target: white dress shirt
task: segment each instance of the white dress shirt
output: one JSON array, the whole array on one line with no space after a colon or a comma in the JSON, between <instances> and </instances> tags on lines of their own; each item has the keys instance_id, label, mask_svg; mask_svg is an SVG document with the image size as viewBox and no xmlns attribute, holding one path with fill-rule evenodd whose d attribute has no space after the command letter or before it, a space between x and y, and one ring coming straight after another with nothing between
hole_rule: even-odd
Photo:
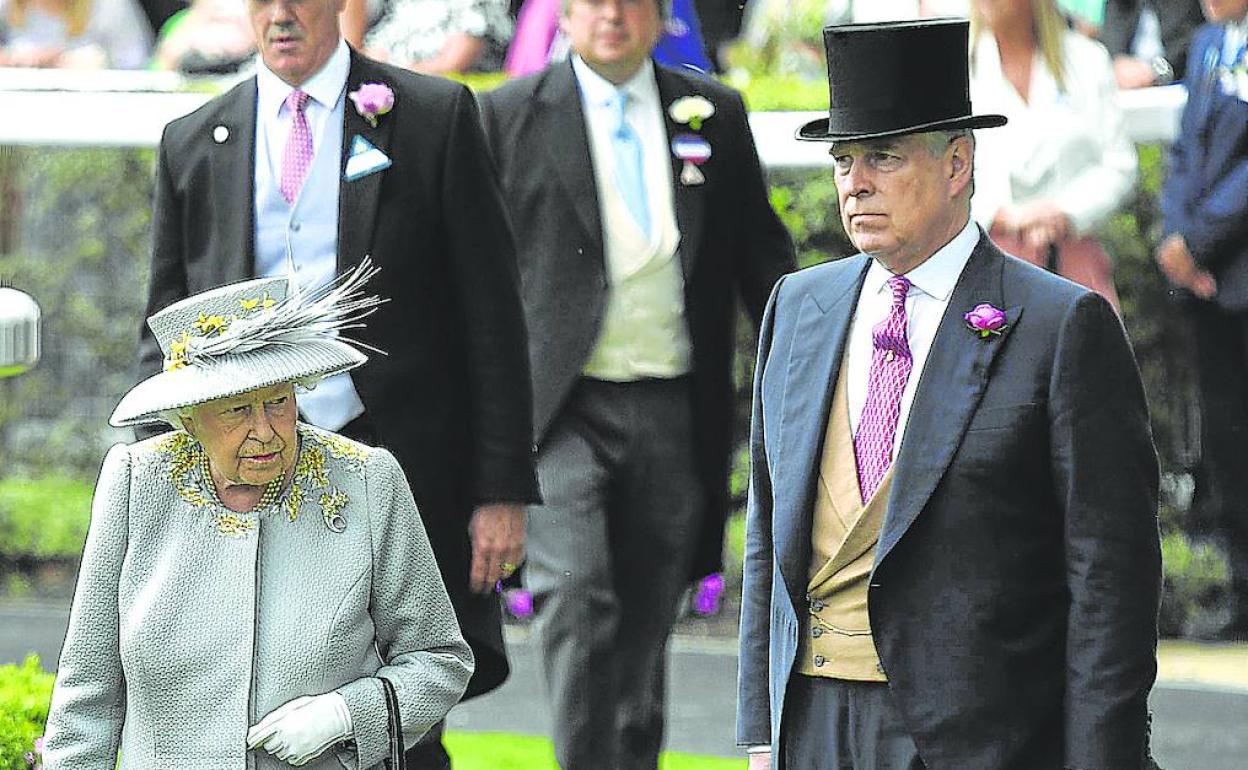
<instances>
[{"instance_id":1,"label":"white dress shirt","mask_svg":"<svg viewBox=\"0 0 1248 770\"><path fill-rule=\"evenodd\" d=\"M1123 117L1116 101L1117 90L1110 57L1103 46L1069 30L1062 37L1065 88L1060 88L1038 50L1034 58L1026 103L1001 71L999 50L994 37L986 31L975 41L970 90L976 112L1004 114L1009 124L976 134L975 189L971 215L987 229L1000 208L1045 199L1053 201L1070 219L1076 235L1086 235L1105 221L1131 195L1136 177L1137 157L1134 146L1126 135Z\"/></svg>"},{"instance_id":2,"label":"white dress shirt","mask_svg":"<svg viewBox=\"0 0 1248 770\"><path fill-rule=\"evenodd\" d=\"M980 237L979 231L972 219L953 239L920 265L904 275L912 282L906 299L907 339L912 357L912 368L904 390L893 446L893 458L898 455L910 408L936 333L948 306L951 295ZM888 316L892 303L892 294L887 282L894 274L874 259L867 272L857 303L848 338L847 355L848 377L847 382L851 432L855 433L867 400L869 376L873 353L873 327Z\"/></svg>"}]
</instances>

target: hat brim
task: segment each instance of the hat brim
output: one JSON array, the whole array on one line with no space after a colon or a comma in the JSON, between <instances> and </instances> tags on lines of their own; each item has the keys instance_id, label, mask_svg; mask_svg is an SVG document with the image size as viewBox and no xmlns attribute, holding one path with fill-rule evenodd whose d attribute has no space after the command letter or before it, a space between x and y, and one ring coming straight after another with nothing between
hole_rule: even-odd
<instances>
[{"instance_id":1,"label":"hat brim","mask_svg":"<svg viewBox=\"0 0 1248 770\"><path fill-rule=\"evenodd\" d=\"M1006 116L995 114L967 116L874 132L829 132L829 119L822 118L809 122L800 127L796 133L796 139L803 141L828 142L866 140L945 130L994 128L1007 124Z\"/></svg>"},{"instance_id":2,"label":"hat brim","mask_svg":"<svg viewBox=\"0 0 1248 770\"><path fill-rule=\"evenodd\" d=\"M347 343L337 340L321 340L286 346L272 346L245 353L233 354L213 362L193 365L159 373L141 382L124 395L108 422L117 427L163 421L162 413L287 382L326 377L353 369L367 362L367 356Z\"/></svg>"}]
</instances>

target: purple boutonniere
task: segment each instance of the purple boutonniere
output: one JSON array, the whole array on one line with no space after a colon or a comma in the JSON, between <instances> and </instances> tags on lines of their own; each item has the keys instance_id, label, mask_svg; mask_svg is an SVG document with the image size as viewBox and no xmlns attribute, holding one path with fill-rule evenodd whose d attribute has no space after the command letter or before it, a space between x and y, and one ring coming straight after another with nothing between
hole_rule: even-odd
<instances>
[{"instance_id":1,"label":"purple boutonniere","mask_svg":"<svg viewBox=\"0 0 1248 770\"><path fill-rule=\"evenodd\" d=\"M378 124L378 117L387 114L393 108L395 97L391 88L383 83L362 83L358 90L349 93L348 95L355 105L357 111L372 127L376 128Z\"/></svg>"},{"instance_id":2,"label":"purple boutonniere","mask_svg":"<svg viewBox=\"0 0 1248 770\"><path fill-rule=\"evenodd\" d=\"M999 335L1007 328L1005 312L988 303L981 303L963 315L969 329L982 338L987 338L993 335Z\"/></svg>"}]
</instances>

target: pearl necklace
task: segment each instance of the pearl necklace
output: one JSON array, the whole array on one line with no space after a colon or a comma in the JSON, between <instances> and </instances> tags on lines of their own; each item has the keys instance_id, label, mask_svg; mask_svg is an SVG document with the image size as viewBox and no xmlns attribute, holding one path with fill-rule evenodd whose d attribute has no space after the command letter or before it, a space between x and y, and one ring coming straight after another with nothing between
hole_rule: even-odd
<instances>
[{"instance_id":1,"label":"pearl necklace","mask_svg":"<svg viewBox=\"0 0 1248 770\"><path fill-rule=\"evenodd\" d=\"M257 503L248 511L254 513L274 504L277 500L282 490L285 474L281 474L266 485L263 492ZM215 485L212 480L208 454L204 451L201 455L202 470L204 477L215 490Z\"/></svg>"}]
</instances>

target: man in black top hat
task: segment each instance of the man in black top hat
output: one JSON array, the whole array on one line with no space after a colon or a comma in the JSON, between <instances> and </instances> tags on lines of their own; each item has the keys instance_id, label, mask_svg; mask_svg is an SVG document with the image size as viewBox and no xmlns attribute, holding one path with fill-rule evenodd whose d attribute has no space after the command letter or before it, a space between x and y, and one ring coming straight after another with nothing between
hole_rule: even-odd
<instances>
[{"instance_id":1,"label":"man in black top hat","mask_svg":"<svg viewBox=\"0 0 1248 770\"><path fill-rule=\"evenodd\" d=\"M967 85L967 22L950 20L826 28L831 98L830 116L801 128L799 138L830 143L843 225L862 254L785 276L772 294L761 332L751 438L752 470L744 574L737 737L751 752L750 766L819 770L1025 770L1141 768L1147 760L1147 697L1154 680L1160 561L1156 513L1158 473L1141 380L1124 329L1111 307L1097 294L1002 253L969 219L976 128L1000 126L1005 118L972 114Z\"/></svg>"}]
</instances>

